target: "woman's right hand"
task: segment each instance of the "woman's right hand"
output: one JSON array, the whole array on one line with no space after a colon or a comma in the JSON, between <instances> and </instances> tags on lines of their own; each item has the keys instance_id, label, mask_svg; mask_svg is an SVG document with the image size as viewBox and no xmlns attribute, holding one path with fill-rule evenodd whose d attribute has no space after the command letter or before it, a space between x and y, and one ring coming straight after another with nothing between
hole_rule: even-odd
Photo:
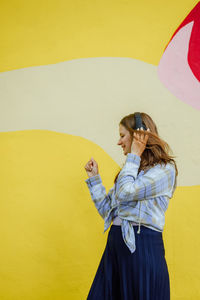
<instances>
[{"instance_id":1,"label":"woman's right hand","mask_svg":"<svg viewBox=\"0 0 200 300\"><path fill-rule=\"evenodd\" d=\"M98 174L98 165L96 161L92 158L91 159L91 160L87 162L86 166L85 164L85 169L88 175L88 177L90 177L94 176Z\"/></svg>"}]
</instances>

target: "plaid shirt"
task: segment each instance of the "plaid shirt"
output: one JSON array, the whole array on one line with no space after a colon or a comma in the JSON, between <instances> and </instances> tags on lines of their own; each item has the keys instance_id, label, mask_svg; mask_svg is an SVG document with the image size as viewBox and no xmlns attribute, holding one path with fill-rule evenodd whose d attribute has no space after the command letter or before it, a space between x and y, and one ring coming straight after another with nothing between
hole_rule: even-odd
<instances>
[{"instance_id":1,"label":"plaid shirt","mask_svg":"<svg viewBox=\"0 0 200 300\"><path fill-rule=\"evenodd\" d=\"M121 228L124 241L132 253L136 250L135 241L135 234L131 222L139 223L139 228L138 233L140 233L140 224L157 231L163 232L165 220L165 212L168 206L170 197L172 197L176 187L176 176L174 164L168 163L165 165L158 164L145 171L141 170L138 174L141 159L138 155L128 152L125 163L119 174L116 182L107 194L105 188L102 184L102 180L99 174L85 180L89 189L91 197L99 213L104 220L104 233L108 228L113 220L117 215L122 221Z\"/></svg>"}]
</instances>

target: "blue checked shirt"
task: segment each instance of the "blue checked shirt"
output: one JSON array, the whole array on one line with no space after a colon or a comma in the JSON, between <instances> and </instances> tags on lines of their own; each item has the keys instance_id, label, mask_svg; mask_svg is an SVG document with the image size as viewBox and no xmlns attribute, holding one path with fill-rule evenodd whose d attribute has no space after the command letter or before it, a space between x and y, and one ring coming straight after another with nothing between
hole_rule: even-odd
<instances>
[{"instance_id":1,"label":"blue checked shirt","mask_svg":"<svg viewBox=\"0 0 200 300\"><path fill-rule=\"evenodd\" d=\"M122 220L121 227L123 240L132 253L136 250L135 242L135 234L131 222L139 223L139 228L138 233L140 233L140 224L157 231L163 232L165 220L165 213L168 207L170 197L172 197L176 187L176 174L174 165L171 163L167 163L167 166L159 164L145 171L141 170L138 174L141 159L138 155L128 152L125 163L119 174L116 182L107 194L105 188L102 184L101 178L99 174L85 180L89 189L91 197L99 213L104 220L104 232L109 228L112 221L117 216Z\"/></svg>"}]
</instances>

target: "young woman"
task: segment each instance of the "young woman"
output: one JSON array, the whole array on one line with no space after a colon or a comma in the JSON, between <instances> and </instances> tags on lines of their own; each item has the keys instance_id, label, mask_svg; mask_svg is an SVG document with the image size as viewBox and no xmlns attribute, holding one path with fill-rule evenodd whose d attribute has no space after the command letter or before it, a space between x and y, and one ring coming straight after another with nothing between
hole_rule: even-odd
<instances>
[{"instance_id":1,"label":"young woman","mask_svg":"<svg viewBox=\"0 0 200 300\"><path fill-rule=\"evenodd\" d=\"M170 300L170 283L168 269L165 257L165 251L162 234L165 221L165 213L169 203L169 199L172 197L176 187L176 178L178 174L176 163L173 158L169 153L170 149L169 145L159 137L156 125L150 116L145 113L135 113L124 117L120 122L119 127L120 138L118 143L123 149L126 160L124 165L120 172L116 175L113 186L107 194L98 171L98 164L93 158L84 166L89 178L85 180L89 189L92 199L99 213L105 221L104 232L111 226L108 236L107 243L87 298L87 300Z\"/></svg>"}]
</instances>

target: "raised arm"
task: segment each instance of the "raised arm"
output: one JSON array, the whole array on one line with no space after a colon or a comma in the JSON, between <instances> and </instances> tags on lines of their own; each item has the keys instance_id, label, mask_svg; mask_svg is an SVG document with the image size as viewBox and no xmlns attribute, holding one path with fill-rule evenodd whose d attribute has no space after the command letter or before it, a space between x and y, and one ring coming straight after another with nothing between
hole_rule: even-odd
<instances>
[{"instance_id":1,"label":"raised arm","mask_svg":"<svg viewBox=\"0 0 200 300\"><path fill-rule=\"evenodd\" d=\"M114 187L110 189L108 193L106 195L106 190L104 186L102 185L102 181L100 176L98 173L98 175L91 177L85 180L89 189L91 197L99 213L102 217L104 220L111 207L111 202L112 198L111 198L114 188Z\"/></svg>"},{"instance_id":2,"label":"raised arm","mask_svg":"<svg viewBox=\"0 0 200 300\"><path fill-rule=\"evenodd\" d=\"M166 196L171 198L175 189L176 184L175 180L176 178L175 173L175 169L173 165L168 163L166 166L158 164L139 176L138 175L138 171L140 164L141 158L137 155L132 153L128 153L125 164L120 173L117 180L116 186L115 197L120 203L124 202L146 200L154 198L160 196Z\"/></svg>"}]
</instances>

